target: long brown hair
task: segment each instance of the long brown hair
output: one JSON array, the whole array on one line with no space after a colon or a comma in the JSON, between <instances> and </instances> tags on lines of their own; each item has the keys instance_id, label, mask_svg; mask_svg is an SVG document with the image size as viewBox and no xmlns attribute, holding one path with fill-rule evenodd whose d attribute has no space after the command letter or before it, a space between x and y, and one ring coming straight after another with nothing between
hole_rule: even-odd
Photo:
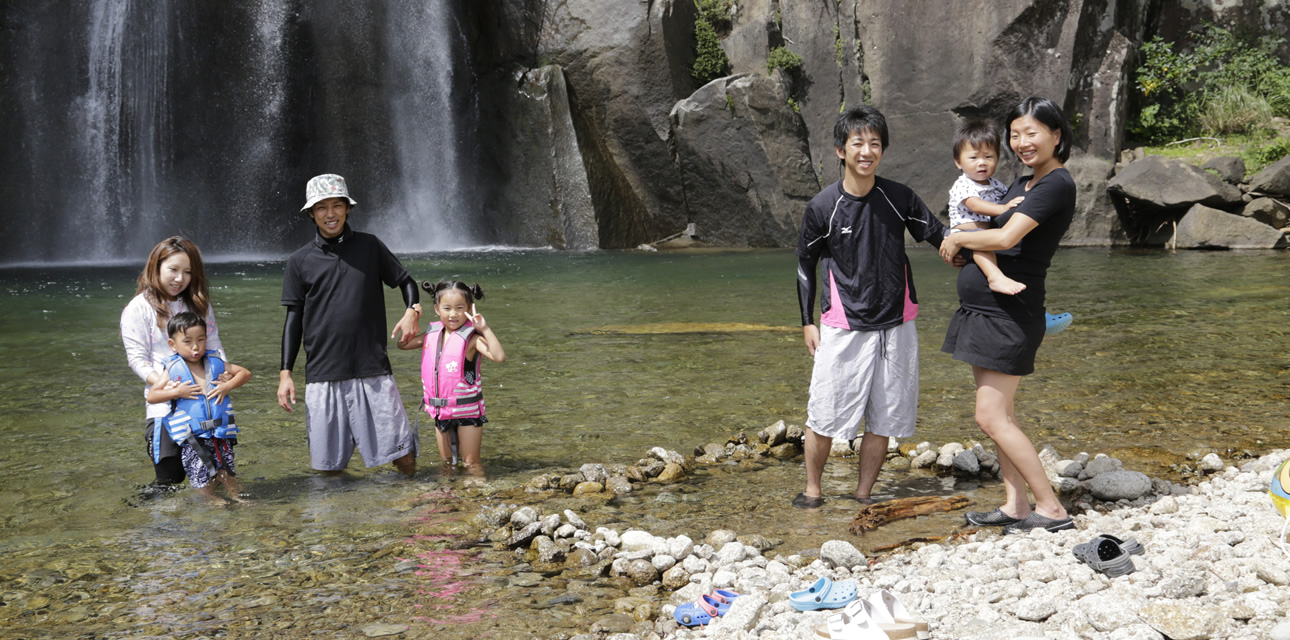
<instances>
[{"instance_id":1,"label":"long brown hair","mask_svg":"<svg viewBox=\"0 0 1290 640\"><path fill-rule=\"evenodd\" d=\"M169 318L169 295L165 293L160 278L160 269L163 262L170 257L178 253L185 253L190 260L191 278L187 288L179 295L188 308L204 320L207 316L209 305L209 292L200 250L193 242L181 236L173 236L158 243L151 251L144 268L139 277L136 295L143 292L156 313L158 327L164 329Z\"/></svg>"}]
</instances>

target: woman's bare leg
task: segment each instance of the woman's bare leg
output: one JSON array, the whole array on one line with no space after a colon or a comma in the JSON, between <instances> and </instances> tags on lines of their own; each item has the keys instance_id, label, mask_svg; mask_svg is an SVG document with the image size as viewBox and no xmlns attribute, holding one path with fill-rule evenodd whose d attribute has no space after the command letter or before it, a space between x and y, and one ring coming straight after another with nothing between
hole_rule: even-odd
<instances>
[{"instance_id":1,"label":"woman's bare leg","mask_svg":"<svg viewBox=\"0 0 1290 640\"><path fill-rule=\"evenodd\" d=\"M1033 445L1021 429L1014 412L1014 399L1021 377L1001 373L973 365L973 371L977 389L975 418L979 427L996 445L1007 496L1003 511L1011 516L1021 518L1030 513L1026 490L1028 486L1035 497L1035 511L1046 517L1060 520L1069 516L1054 493Z\"/></svg>"}]
</instances>

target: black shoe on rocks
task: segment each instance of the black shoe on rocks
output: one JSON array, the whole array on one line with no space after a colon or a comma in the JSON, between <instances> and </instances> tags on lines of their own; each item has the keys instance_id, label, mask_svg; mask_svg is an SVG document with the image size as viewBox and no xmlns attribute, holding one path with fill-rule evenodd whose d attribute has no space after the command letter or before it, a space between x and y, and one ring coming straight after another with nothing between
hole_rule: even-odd
<instances>
[{"instance_id":1,"label":"black shoe on rocks","mask_svg":"<svg viewBox=\"0 0 1290 640\"><path fill-rule=\"evenodd\" d=\"M1059 520L1046 517L1033 511L1030 515L1018 522L1005 526L1002 532L1005 535L1024 533L1037 529L1042 529L1052 532L1075 528L1073 519L1069 517Z\"/></svg>"},{"instance_id":2,"label":"black shoe on rocks","mask_svg":"<svg viewBox=\"0 0 1290 640\"><path fill-rule=\"evenodd\" d=\"M970 511L965 513L965 520L970 524L976 526L1005 526L1021 522L1021 519L1016 518L1009 516L998 508L990 512L980 512Z\"/></svg>"}]
</instances>

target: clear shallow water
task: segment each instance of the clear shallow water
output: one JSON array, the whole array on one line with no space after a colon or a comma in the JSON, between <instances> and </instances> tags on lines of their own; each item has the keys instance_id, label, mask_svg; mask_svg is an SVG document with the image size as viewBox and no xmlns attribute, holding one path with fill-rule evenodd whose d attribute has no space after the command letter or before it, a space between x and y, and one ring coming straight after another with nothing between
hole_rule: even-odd
<instances>
[{"instance_id":1,"label":"clear shallow water","mask_svg":"<svg viewBox=\"0 0 1290 640\"><path fill-rule=\"evenodd\" d=\"M210 267L219 324L230 358L257 376L234 396L244 433L238 452L239 474L256 505L220 511L200 504L188 492L133 508L125 503L151 475L141 447L142 387L127 368L116 329L120 311L132 295L137 266L0 269L0 489L5 497L0 513L0 613L12 627L57 636L60 623L143 636L174 624L208 632L217 625L263 620L303 634L391 619L461 638L507 629L535 635L588 623L562 606L543 606L545 594L577 584L512 585L500 556L462 543L463 522L491 495L515 501L524 495L507 490L546 470L575 468L585 462L631 463L657 444L683 452L745 429L749 434L778 419L802 423L810 367L796 319L792 254L783 250L647 254L504 252L418 256L405 262L418 280L451 276L482 283L488 296L478 305L505 343L508 362L484 365L490 417L483 453L496 491L460 493L457 482L438 482L432 433L423 430L421 472L415 481L401 481L388 467L366 470L356 458L349 479L327 480L310 473L301 412L287 415L274 405L281 321L281 262L217 264ZM1190 451L1285 446L1290 396L1290 253L1162 253L1070 249L1059 253L1049 283L1051 309L1074 312L1076 325L1045 343L1036 372L1022 383L1017 412L1037 445L1052 444L1064 452L1106 451L1155 476ZM589 523L700 537L718 526L778 538L787 554L845 534L854 506L836 500L806 516L785 506L802 482L800 459L747 472L701 471L690 482L603 504L562 498L540 505L542 512L575 507ZM952 271L928 249L912 251L921 308L922 390L918 438L940 443L973 438L970 370L938 350L955 303ZM878 489L888 495L965 492L985 502L996 498L998 487L885 470ZM891 525L856 541L863 549L908 537L950 533L960 522L949 514ZM410 411L418 386L415 353L390 353ZM745 323L767 329L645 334L665 323ZM845 495L856 479L851 464L830 464L825 491ZM168 603L165 595L192 581L233 585L205 600L202 590ZM368 614L334 604L383 594L400 595ZM394 570L395 558L419 557L438 569L419 575ZM43 593L62 593L79 580L80 596L37 606ZM210 606L208 621L170 617L172 610ZM402 305L395 291L387 292L391 319ZM540 612L518 627L512 612ZM455 603L431 616L423 609ZM143 595L158 602L139 611ZM61 580L39 573L54 566Z\"/></svg>"}]
</instances>

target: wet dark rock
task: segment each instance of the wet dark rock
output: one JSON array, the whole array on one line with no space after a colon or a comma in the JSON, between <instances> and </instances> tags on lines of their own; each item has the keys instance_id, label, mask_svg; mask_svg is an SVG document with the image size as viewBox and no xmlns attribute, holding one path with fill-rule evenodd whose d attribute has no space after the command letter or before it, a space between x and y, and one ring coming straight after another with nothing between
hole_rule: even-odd
<instances>
[{"instance_id":1,"label":"wet dark rock","mask_svg":"<svg viewBox=\"0 0 1290 640\"><path fill-rule=\"evenodd\" d=\"M642 586L647 585L659 579L659 572L649 560L641 559L636 559L628 562L624 575L636 586Z\"/></svg>"},{"instance_id":2,"label":"wet dark rock","mask_svg":"<svg viewBox=\"0 0 1290 640\"><path fill-rule=\"evenodd\" d=\"M527 485L530 489L543 490L551 488L551 478L546 475L539 475L532 478ZM558 477L556 479L558 483Z\"/></svg>"},{"instance_id":3,"label":"wet dark rock","mask_svg":"<svg viewBox=\"0 0 1290 640\"><path fill-rule=\"evenodd\" d=\"M666 464L663 470L656 478L659 482L668 483L680 482L686 478L686 473L683 466L673 462Z\"/></svg>"},{"instance_id":4,"label":"wet dark rock","mask_svg":"<svg viewBox=\"0 0 1290 640\"><path fill-rule=\"evenodd\" d=\"M791 424L787 426L786 435L786 441L791 442L801 443L805 436L805 430L801 425Z\"/></svg>"},{"instance_id":5,"label":"wet dark rock","mask_svg":"<svg viewBox=\"0 0 1290 640\"><path fill-rule=\"evenodd\" d=\"M770 455L777 459L785 460L794 458L801 454L801 446L793 442L786 442L786 443L770 448Z\"/></svg>"},{"instance_id":6,"label":"wet dark rock","mask_svg":"<svg viewBox=\"0 0 1290 640\"><path fill-rule=\"evenodd\" d=\"M578 548L567 554L565 564L569 567L587 567L595 564L601 560L592 550L584 548Z\"/></svg>"},{"instance_id":7,"label":"wet dark rock","mask_svg":"<svg viewBox=\"0 0 1290 640\"><path fill-rule=\"evenodd\" d=\"M648 479L644 471L638 466L628 466L623 475L631 482L643 482Z\"/></svg>"},{"instance_id":8,"label":"wet dark rock","mask_svg":"<svg viewBox=\"0 0 1290 640\"><path fill-rule=\"evenodd\" d=\"M1253 192L1264 193L1290 197L1290 156L1286 156L1261 171L1250 179L1249 190Z\"/></svg>"},{"instance_id":9,"label":"wet dark rock","mask_svg":"<svg viewBox=\"0 0 1290 640\"><path fill-rule=\"evenodd\" d=\"M490 542L503 543L508 543L515 533L512 526L508 524L494 530L487 538Z\"/></svg>"},{"instance_id":10,"label":"wet dark rock","mask_svg":"<svg viewBox=\"0 0 1290 640\"><path fill-rule=\"evenodd\" d=\"M1221 157L1212 158L1201 165L1201 169L1213 171L1224 181L1234 185L1238 185L1243 181L1246 170L1246 167L1243 159L1238 157L1225 156Z\"/></svg>"},{"instance_id":11,"label":"wet dark rock","mask_svg":"<svg viewBox=\"0 0 1290 640\"><path fill-rule=\"evenodd\" d=\"M768 550L780 544L760 534L745 534L737 537L736 540L746 546L756 549L759 553L763 553Z\"/></svg>"},{"instance_id":12,"label":"wet dark rock","mask_svg":"<svg viewBox=\"0 0 1290 640\"><path fill-rule=\"evenodd\" d=\"M624 614L613 614L596 620L591 626L591 631L593 634L598 633L627 633L631 631L636 621L631 616Z\"/></svg>"},{"instance_id":13,"label":"wet dark rock","mask_svg":"<svg viewBox=\"0 0 1290 640\"><path fill-rule=\"evenodd\" d=\"M366 637L381 637L397 635L404 633L411 627L407 625L376 623L362 626L361 630Z\"/></svg>"},{"instance_id":14,"label":"wet dark rock","mask_svg":"<svg viewBox=\"0 0 1290 640\"><path fill-rule=\"evenodd\" d=\"M624 495L632 493L633 489L630 481L625 476L616 476L608 478L606 489L615 495Z\"/></svg>"},{"instance_id":15,"label":"wet dark rock","mask_svg":"<svg viewBox=\"0 0 1290 640\"><path fill-rule=\"evenodd\" d=\"M658 476L664 469L666 465L663 461L654 458L640 460L637 465L642 471L647 478L653 478Z\"/></svg>"},{"instance_id":16,"label":"wet dark rock","mask_svg":"<svg viewBox=\"0 0 1290 640\"><path fill-rule=\"evenodd\" d=\"M564 562L567 556L565 549L558 544L548 538L540 537L537 548L538 560L545 563L555 563Z\"/></svg>"},{"instance_id":17,"label":"wet dark rock","mask_svg":"<svg viewBox=\"0 0 1290 640\"><path fill-rule=\"evenodd\" d=\"M580 473L562 475L560 479L559 487L567 491L572 489L587 479Z\"/></svg>"},{"instance_id":18,"label":"wet dark rock","mask_svg":"<svg viewBox=\"0 0 1290 640\"><path fill-rule=\"evenodd\" d=\"M540 533L541 527L540 523L533 522L528 525L514 532L507 544L512 548L525 547Z\"/></svg>"},{"instance_id":19,"label":"wet dark rock","mask_svg":"<svg viewBox=\"0 0 1290 640\"><path fill-rule=\"evenodd\" d=\"M579 483L574 487L572 492L574 497L579 497L590 494L596 494L602 492L605 486L597 482L590 482L588 481Z\"/></svg>"},{"instance_id":20,"label":"wet dark rock","mask_svg":"<svg viewBox=\"0 0 1290 640\"><path fill-rule=\"evenodd\" d=\"M548 600L540 605L541 607L546 608L579 603L583 602L583 598L575 594L565 594Z\"/></svg>"}]
</instances>

